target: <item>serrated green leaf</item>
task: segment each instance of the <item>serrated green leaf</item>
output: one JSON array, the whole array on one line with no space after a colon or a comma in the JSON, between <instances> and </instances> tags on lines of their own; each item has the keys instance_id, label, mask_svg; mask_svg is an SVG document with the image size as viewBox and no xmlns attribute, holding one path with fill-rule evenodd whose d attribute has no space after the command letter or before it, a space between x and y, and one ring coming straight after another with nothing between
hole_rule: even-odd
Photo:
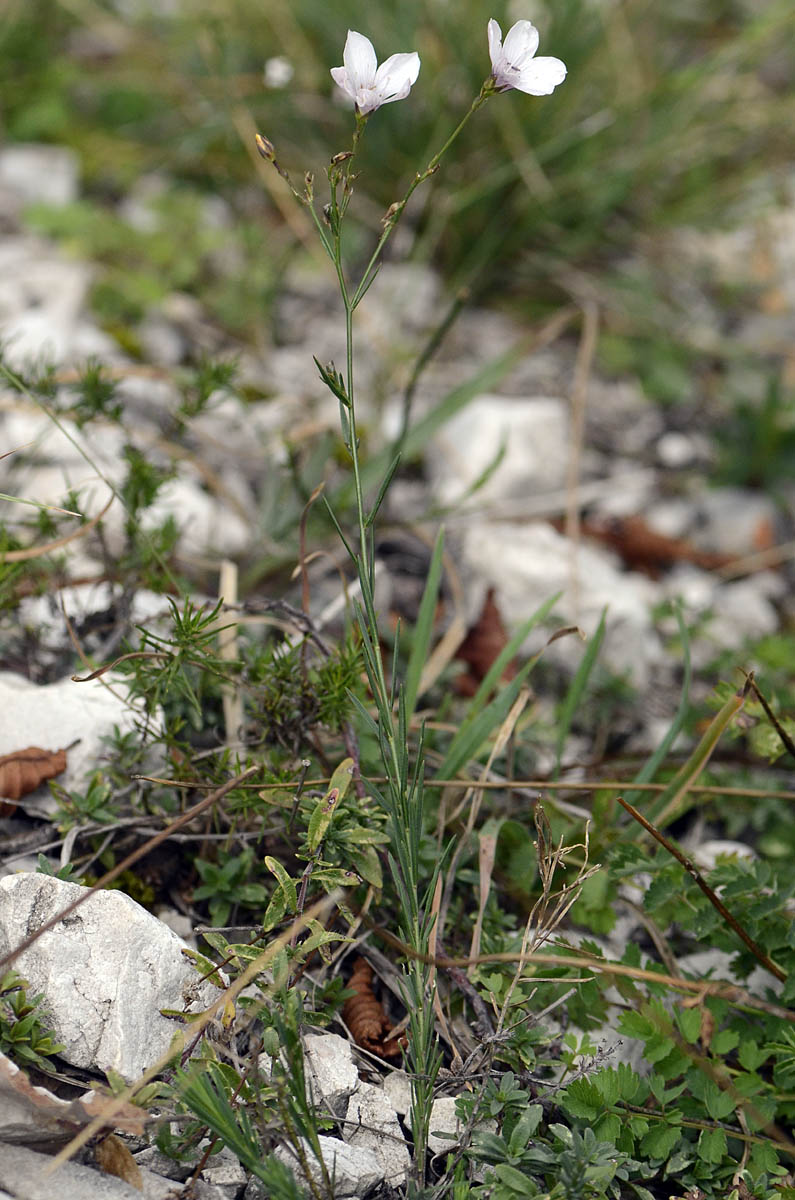
<instances>
[{"instance_id":1,"label":"serrated green leaf","mask_svg":"<svg viewBox=\"0 0 795 1200\"><path fill-rule=\"evenodd\" d=\"M601 1095L605 1103L612 1106L621 1098L621 1087L617 1073L611 1068L606 1068L591 1076L590 1079Z\"/></svg>"},{"instance_id":2,"label":"serrated green leaf","mask_svg":"<svg viewBox=\"0 0 795 1200\"><path fill-rule=\"evenodd\" d=\"M710 1048L713 1053L718 1056L724 1056L737 1047L740 1040L740 1035L738 1031L731 1029L726 1029L718 1032L712 1039Z\"/></svg>"},{"instance_id":3,"label":"serrated green leaf","mask_svg":"<svg viewBox=\"0 0 795 1200\"><path fill-rule=\"evenodd\" d=\"M697 1008L681 1008L677 1014L677 1022L683 1035L688 1042L695 1044L699 1037L701 1030L701 1011Z\"/></svg>"},{"instance_id":4,"label":"serrated green leaf","mask_svg":"<svg viewBox=\"0 0 795 1200\"><path fill-rule=\"evenodd\" d=\"M621 1099L628 1103L641 1103L646 1097L648 1089L646 1083L628 1063L619 1063L616 1070L619 1081Z\"/></svg>"},{"instance_id":5,"label":"serrated green leaf","mask_svg":"<svg viewBox=\"0 0 795 1200\"><path fill-rule=\"evenodd\" d=\"M715 1084L710 1081L710 1086L706 1090L704 1101L707 1112L713 1120L724 1120L736 1112L737 1102L730 1094L721 1091Z\"/></svg>"},{"instance_id":6,"label":"serrated green leaf","mask_svg":"<svg viewBox=\"0 0 795 1200\"><path fill-rule=\"evenodd\" d=\"M727 1155L727 1146L726 1135L722 1129L703 1129L700 1134L697 1147L699 1156L706 1163L721 1163Z\"/></svg>"},{"instance_id":7,"label":"serrated green leaf","mask_svg":"<svg viewBox=\"0 0 795 1200\"><path fill-rule=\"evenodd\" d=\"M738 1059L742 1067L746 1070L752 1072L756 1071L770 1056L769 1051L764 1048L760 1048L754 1040L749 1039L741 1042L738 1049Z\"/></svg>"},{"instance_id":8,"label":"serrated green leaf","mask_svg":"<svg viewBox=\"0 0 795 1200\"><path fill-rule=\"evenodd\" d=\"M615 1143L621 1134L622 1128L622 1122L620 1117L615 1113L607 1113L597 1123L594 1129L595 1136L601 1141Z\"/></svg>"},{"instance_id":9,"label":"serrated green leaf","mask_svg":"<svg viewBox=\"0 0 795 1200\"><path fill-rule=\"evenodd\" d=\"M681 1136L681 1130L679 1126L666 1123L655 1123L643 1137L641 1143L641 1150L651 1158L662 1159L667 1159L674 1147L678 1142Z\"/></svg>"},{"instance_id":10,"label":"serrated green leaf","mask_svg":"<svg viewBox=\"0 0 795 1200\"><path fill-rule=\"evenodd\" d=\"M604 1100L599 1090L590 1079L580 1079L572 1082L561 1095L560 1100L562 1107L573 1116L588 1120L594 1120L604 1111Z\"/></svg>"},{"instance_id":11,"label":"serrated green leaf","mask_svg":"<svg viewBox=\"0 0 795 1200\"><path fill-rule=\"evenodd\" d=\"M625 1011L619 1017L619 1027L620 1031L631 1037L644 1040L653 1034L655 1030L648 1018L639 1012Z\"/></svg>"}]
</instances>

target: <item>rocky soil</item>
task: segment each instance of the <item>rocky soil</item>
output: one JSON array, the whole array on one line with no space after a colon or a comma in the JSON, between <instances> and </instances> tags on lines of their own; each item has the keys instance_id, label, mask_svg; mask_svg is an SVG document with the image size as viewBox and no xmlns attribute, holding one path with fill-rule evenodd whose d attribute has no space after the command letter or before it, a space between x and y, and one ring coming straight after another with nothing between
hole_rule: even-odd
<instances>
[{"instance_id":1,"label":"rocky soil","mask_svg":"<svg viewBox=\"0 0 795 1200\"><path fill-rule=\"evenodd\" d=\"M573 624L590 636L607 609L603 667L629 681L639 697L622 733L635 753L653 750L676 708L682 669L668 602L680 599L687 624L699 627L692 646L695 671L708 673L718 653L730 648L745 667L748 643L792 625L795 480L780 480L774 495L755 487L714 484L725 395L762 407L771 369L795 381L795 181L786 203L730 232L673 231L653 251L654 271L676 303L689 344L702 347L703 373L675 406L654 404L636 377L605 374L578 335L578 320L529 328L503 311L464 310L417 383L410 420L423 434L414 468L396 481L385 509L380 544L382 610L413 615L438 521L448 528L447 623L472 624L491 589L509 633L555 592L554 620L524 648L535 652L556 625ZM253 563L263 549L285 553L273 530L272 476L284 470L290 446L337 430L338 411L323 390L312 360L344 362L343 329L331 279L311 268L294 271L284 282L272 344L257 349L228 345L191 296L173 294L137 331L147 362L133 361L91 315L89 291L95 267L25 229L26 203L67 204L81 194L77 163L65 149L17 146L0 150L0 334L12 369L45 357L57 367L55 395L68 393L77 367L93 356L117 375L121 422L54 420L32 397L0 383L0 491L61 506L71 491L101 527L62 546L64 588L45 596L25 596L0 616L0 756L33 744L54 749L74 744L61 786L84 787L109 731L137 726L121 678L78 684L70 680L71 644L63 613L84 630L112 608L116 593L106 563L123 544L123 510L114 497L126 442L175 471L146 517L153 527L172 514L179 528L177 554L210 597L223 559ZM189 921L165 912L178 932L117 892L100 892L15 964L46 997L66 1062L89 1075L110 1068L129 1080L159 1058L170 1036L161 1008L202 1003L180 950L193 939ZM405 1082L396 1071L377 1087L339 1035L307 1040L306 1053L318 1095L337 1118L340 1137L326 1139L343 1195L364 1195L385 1182L398 1188L406 1178ZM442 283L429 267L387 264L369 294L359 328L361 417L371 451L387 444L400 428L412 354L446 305ZM25 823L53 811L46 784L26 798L24 813L0 817L0 954L11 949L71 900L76 886L33 872L41 849L56 869L69 859L70 844L31 846ZM85 1123L74 1102L22 1085L10 1064L0 1059L0 1195L50 1195L36 1156ZM261 398L222 393L178 434L173 420L182 400L172 372L206 345L240 354L240 381ZM206 1166L192 1196L254 1200L259 1187L226 1152ZM140 1195L134 1186L73 1163L58 1176L63 1200ZM131 1132L145 1196L182 1195L188 1178ZM445 421L433 420L448 396L517 345L516 361L461 398ZM318 616L341 596L337 572L323 560L313 568L313 612ZM125 615L126 628L164 613L162 598L141 590ZM579 661L582 648L569 638L551 646L546 659L564 676ZM730 339L737 363L710 380L708 356ZM143 186L124 203L137 220L155 220ZM93 655L111 658L120 632L112 627L89 643ZM3 518L12 532L28 514L21 505L3 503ZM454 1114L441 1102L431 1128L455 1130ZM139 947L119 963L111 951L123 925L125 946Z\"/></svg>"}]
</instances>

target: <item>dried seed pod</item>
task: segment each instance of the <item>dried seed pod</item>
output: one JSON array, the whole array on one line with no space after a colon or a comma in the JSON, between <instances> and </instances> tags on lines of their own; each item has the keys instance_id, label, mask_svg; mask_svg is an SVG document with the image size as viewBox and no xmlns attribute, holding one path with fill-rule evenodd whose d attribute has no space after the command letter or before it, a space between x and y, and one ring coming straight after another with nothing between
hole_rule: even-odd
<instances>
[{"instance_id":1,"label":"dried seed pod","mask_svg":"<svg viewBox=\"0 0 795 1200\"><path fill-rule=\"evenodd\" d=\"M66 769L67 764L65 748L52 752L39 747L31 746L10 754L0 757L0 796L13 803L4 803L0 799L0 816L9 816L16 810L16 802L23 796L32 791L43 782L54 777Z\"/></svg>"},{"instance_id":2,"label":"dried seed pod","mask_svg":"<svg viewBox=\"0 0 795 1200\"><path fill-rule=\"evenodd\" d=\"M353 973L346 986L356 994L346 1001L343 1007L343 1017L357 1045L381 1057L389 1058L398 1056L405 1042L404 1038L394 1039L389 1037L394 1027L389 1020L382 1004L375 995L373 988L373 970L364 958L359 957L355 963Z\"/></svg>"}]
</instances>

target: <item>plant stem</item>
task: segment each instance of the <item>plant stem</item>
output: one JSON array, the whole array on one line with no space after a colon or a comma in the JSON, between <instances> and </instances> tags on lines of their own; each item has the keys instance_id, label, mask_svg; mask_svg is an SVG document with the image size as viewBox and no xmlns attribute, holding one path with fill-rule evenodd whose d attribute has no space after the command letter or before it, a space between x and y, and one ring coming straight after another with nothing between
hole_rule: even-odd
<instances>
[{"instance_id":1,"label":"plant stem","mask_svg":"<svg viewBox=\"0 0 795 1200\"><path fill-rule=\"evenodd\" d=\"M460 134L473 115L493 92L493 82L490 78L485 81L470 108L439 151L432 157L424 171L416 173L403 198L391 206L384 220L384 230L373 252L351 301L352 309L356 308L368 288L382 250L400 219L407 204L416 188L436 171L444 155Z\"/></svg>"}]
</instances>

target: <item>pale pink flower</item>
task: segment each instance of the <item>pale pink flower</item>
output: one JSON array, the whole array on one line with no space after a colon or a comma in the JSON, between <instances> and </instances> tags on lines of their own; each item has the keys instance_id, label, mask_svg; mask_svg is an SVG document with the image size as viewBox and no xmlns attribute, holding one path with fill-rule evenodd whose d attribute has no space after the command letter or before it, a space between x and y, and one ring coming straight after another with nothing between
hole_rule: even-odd
<instances>
[{"instance_id":1,"label":"pale pink flower","mask_svg":"<svg viewBox=\"0 0 795 1200\"><path fill-rule=\"evenodd\" d=\"M567 69L562 61L554 57L534 57L539 43L539 33L529 20L520 20L513 25L503 41L501 28L496 20L490 19L488 23L488 41L494 82L498 90L516 89L535 96L550 94L566 77Z\"/></svg>"},{"instance_id":2,"label":"pale pink flower","mask_svg":"<svg viewBox=\"0 0 795 1200\"><path fill-rule=\"evenodd\" d=\"M393 54L378 67L375 51L369 38L349 29L343 53L343 66L331 69L331 75L335 82L354 102L359 113L365 115L376 110L383 104L405 98L419 75L420 61L417 52Z\"/></svg>"}]
</instances>

